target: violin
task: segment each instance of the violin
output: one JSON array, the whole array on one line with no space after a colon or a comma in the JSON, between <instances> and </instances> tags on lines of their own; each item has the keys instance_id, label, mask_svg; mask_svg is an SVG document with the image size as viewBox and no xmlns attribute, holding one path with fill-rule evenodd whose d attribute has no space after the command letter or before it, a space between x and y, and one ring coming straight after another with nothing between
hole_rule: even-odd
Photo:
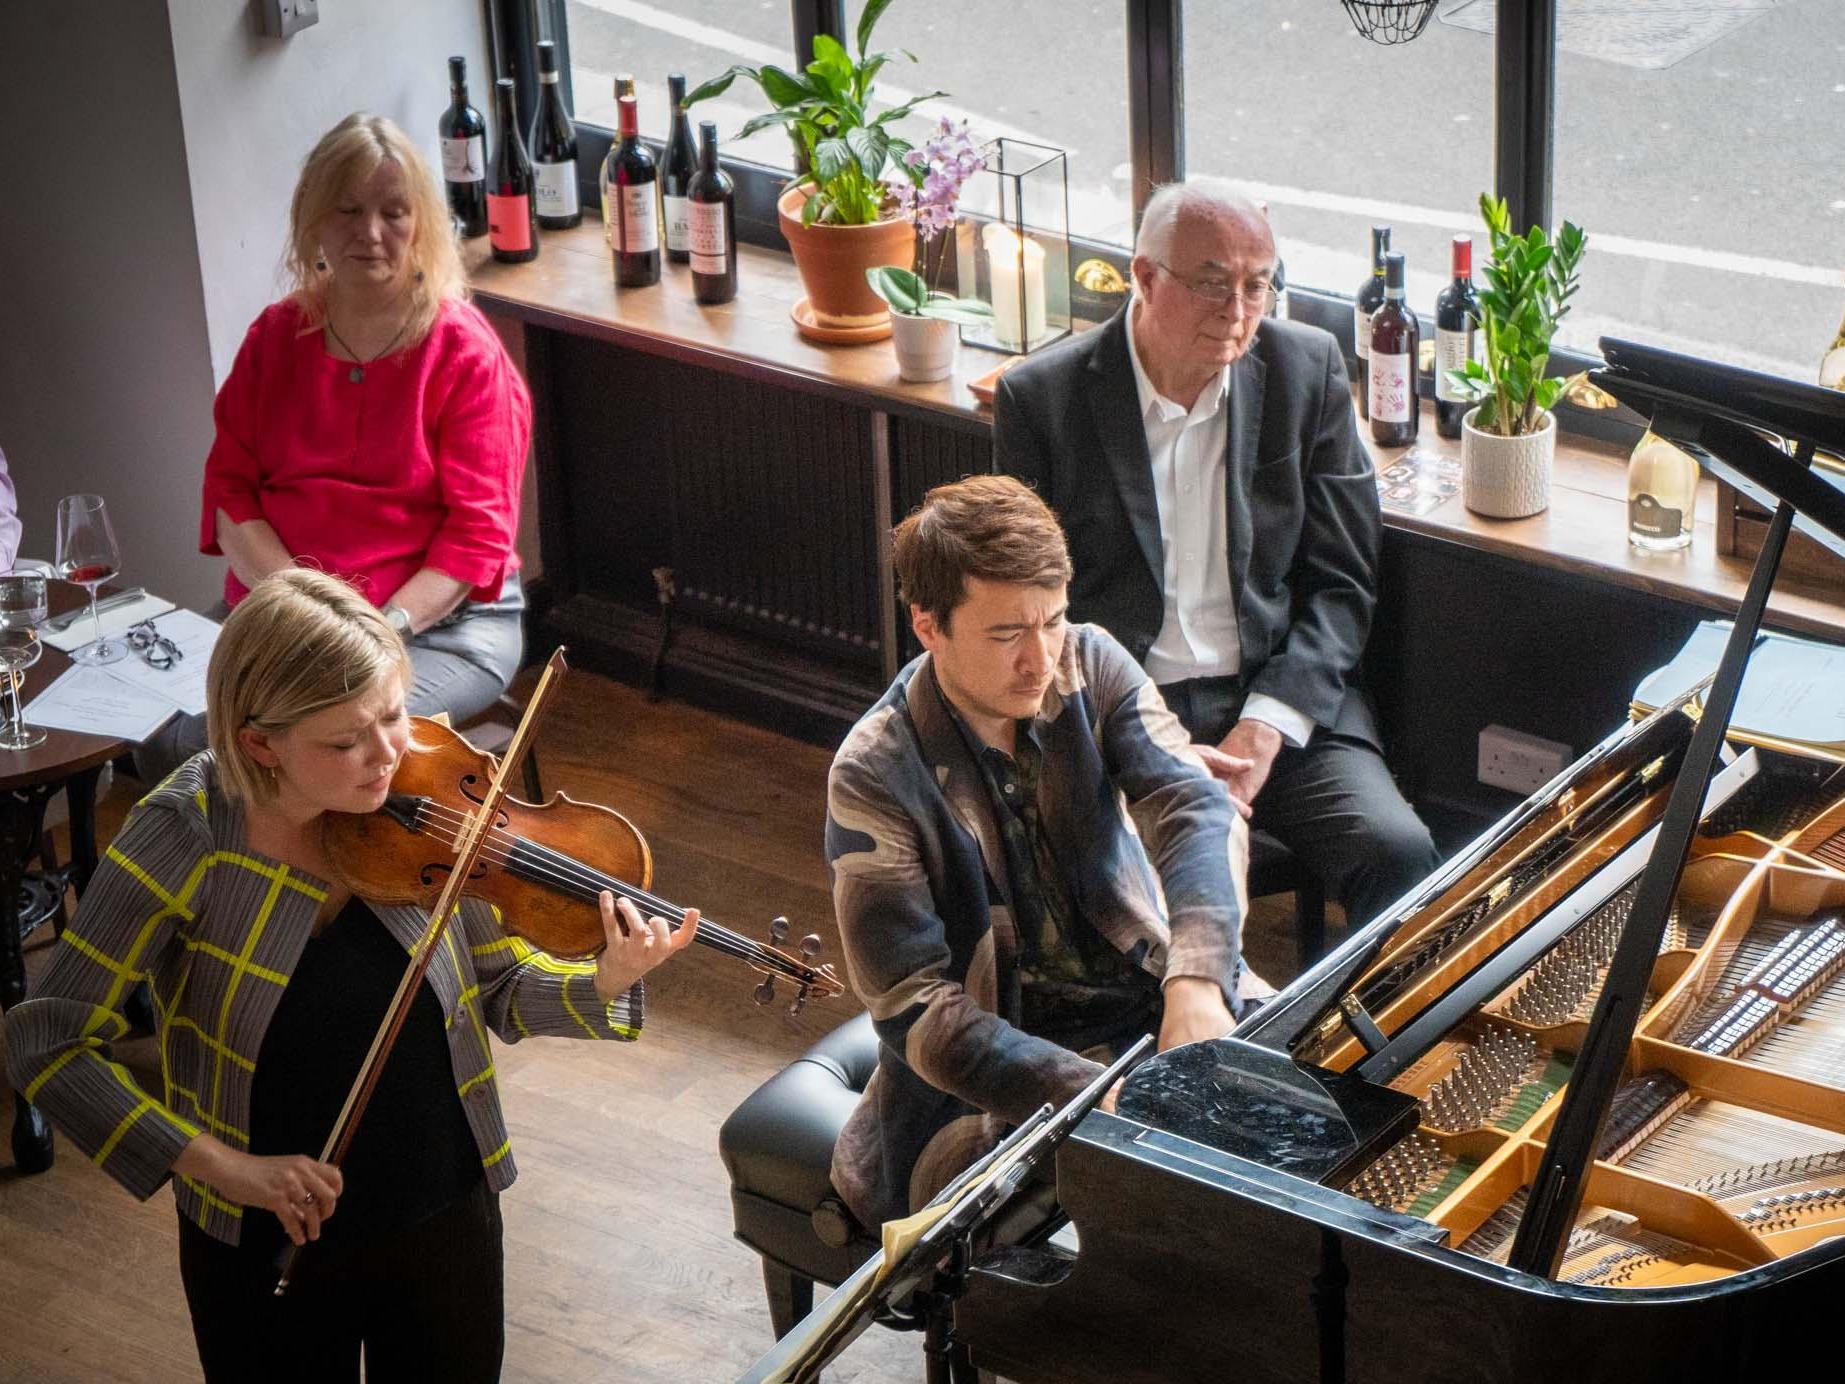
<instances>
[{"instance_id":1,"label":"violin","mask_svg":"<svg viewBox=\"0 0 1845 1384\"><path fill-rule=\"evenodd\" d=\"M653 864L646 838L628 819L610 808L557 794L543 806L502 797L485 829L484 843L461 890L498 906L503 929L562 959L591 959L606 945L597 901L603 890L633 901L643 914L664 917L676 931L686 909L649 893ZM336 871L354 894L370 901L433 907L448 880L464 828L482 806L498 764L443 722L413 716L408 749L394 774L390 794L380 811L370 814L327 813L323 839ZM796 988L791 1011L798 1013L811 996L835 998L845 990L831 965L814 964L822 946L817 934L803 938L798 958L774 945L759 944L702 916L694 940L742 960L765 978L753 990L757 1004L772 1003L778 978ZM771 944L786 940L788 920L778 917L770 923Z\"/></svg>"}]
</instances>

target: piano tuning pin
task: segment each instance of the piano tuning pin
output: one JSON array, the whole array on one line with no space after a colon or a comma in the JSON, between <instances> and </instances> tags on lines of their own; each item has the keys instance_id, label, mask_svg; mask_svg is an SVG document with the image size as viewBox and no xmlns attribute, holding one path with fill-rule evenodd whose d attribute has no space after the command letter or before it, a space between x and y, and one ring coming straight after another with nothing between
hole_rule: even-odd
<instances>
[{"instance_id":1,"label":"piano tuning pin","mask_svg":"<svg viewBox=\"0 0 1845 1384\"><path fill-rule=\"evenodd\" d=\"M773 1002L775 997L774 977L765 978L754 990L753 997L756 1004L765 1007Z\"/></svg>"},{"instance_id":2,"label":"piano tuning pin","mask_svg":"<svg viewBox=\"0 0 1845 1384\"><path fill-rule=\"evenodd\" d=\"M802 938L800 945L800 953L805 960L812 960L821 953L823 945L819 935L810 933Z\"/></svg>"},{"instance_id":3,"label":"piano tuning pin","mask_svg":"<svg viewBox=\"0 0 1845 1384\"><path fill-rule=\"evenodd\" d=\"M790 927L787 917L779 916L772 919L769 925L769 935L771 943L778 945L785 941L789 933Z\"/></svg>"}]
</instances>

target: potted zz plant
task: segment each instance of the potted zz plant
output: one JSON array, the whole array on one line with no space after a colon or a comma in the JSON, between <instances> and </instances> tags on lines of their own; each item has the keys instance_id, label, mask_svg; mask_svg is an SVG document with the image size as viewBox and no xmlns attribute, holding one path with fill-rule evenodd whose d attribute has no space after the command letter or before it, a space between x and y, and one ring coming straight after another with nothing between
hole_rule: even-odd
<instances>
[{"instance_id":1,"label":"potted zz plant","mask_svg":"<svg viewBox=\"0 0 1845 1384\"><path fill-rule=\"evenodd\" d=\"M904 155L901 163L913 181L898 184L895 195L899 211L915 229L915 267L876 266L864 271L871 290L891 309L894 351L901 379L926 383L947 378L954 370L961 324L977 325L992 319L992 308L980 299L960 298L937 289L950 238L943 233L954 227L959 196L963 184L985 165L964 124L958 127L944 116L934 139Z\"/></svg>"},{"instance_id":2,"label":"potted zz plant","mask_svg":"<svg viewBox=\"0 0 1845 1384\"><path fill-rule=\"evenodd\" d=\"M1482 270L1487 286L1478 295L1483 358L1447 373L1449 382L1478 405L1463 418L1463 497L1468 508L1491 517L1518 518L1547 508L1557 429L1551 409L1567 385L1565 378L1545 375L1553 336L1576 290L1587 238L1580 228L1566 220L1553 239L1535 225L1522 237L1511 232L1505 201L1482 193L1480 207L1490 238L1490 255Z\"/></svg>"},{"instance_id":3,"label":"potted zz plant","mask_svg":"<svg viewBox=\"0 0 1845 1384\"><path fill-rule=\"evenodd\" d=\"M802 334L823 341L878 340L891 334L890 313L865 280L868 267L910 265L915 251L912 221L900 215L886 171L920 182L903 159L913 147L891 129L920 103L947 95L935 90L873 116L869 114L876 75L892 59L913 54L870 50L871 31L892 0L866 0L856 30L857 59L834 37L820 33L813 40L813 60L798 74L774 65L738 65L701 85L684 100L686 108L724 92L740 76L760 86L773 109L746 122L737 139L778 124L790 133L802 155L803 169L778 198L778 221L796 262L807 297L793 312Z\"/></svg>"}]
</instances>

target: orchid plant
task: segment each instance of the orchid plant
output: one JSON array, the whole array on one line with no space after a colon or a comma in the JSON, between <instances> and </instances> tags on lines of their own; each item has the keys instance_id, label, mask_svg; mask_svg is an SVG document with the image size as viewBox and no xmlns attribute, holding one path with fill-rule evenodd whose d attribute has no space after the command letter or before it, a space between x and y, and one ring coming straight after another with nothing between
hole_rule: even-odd
<instances>
[{"instance_id":1,"label":"orchid plant","mask_svg":"<svg viewBox=\"0 0 1845 1384\"><path fill-rule=\"evenodd\" d=\"M957 297L936 289L951 239L944 234L955 225L959 198L965 183L986 165L966 126L943 116L933 137L921 147L908 150L897 163L907 180L896 185L893 196L901 215L910 220L917 234L916 268L874 267L865 272L872 291L900 315L936 318L975 326L992 318L992 309L981 300Z\"/></svg>"}]
</instances>

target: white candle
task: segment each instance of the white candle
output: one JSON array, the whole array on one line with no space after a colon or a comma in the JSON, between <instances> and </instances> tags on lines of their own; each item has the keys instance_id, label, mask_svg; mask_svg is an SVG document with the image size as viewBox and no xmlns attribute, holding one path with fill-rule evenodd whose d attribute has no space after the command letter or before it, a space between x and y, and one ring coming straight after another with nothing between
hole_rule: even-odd
<instances>
[{"instance_id":1,"label":"white candle","mask_svg":"<svg viewBox=\"0 0 1845 1384\"><path fill-rule=\"evenodd\" d=\"M992 222L983 227L982 240L988 255L995 339L1002 347L1022 351L1046 334L1046 303L1043 248L1030 238L1022 238L1001 222ZM1021 331L1020 268L1023 272L1024 322Z\"/></svg>"}]
</instances>

